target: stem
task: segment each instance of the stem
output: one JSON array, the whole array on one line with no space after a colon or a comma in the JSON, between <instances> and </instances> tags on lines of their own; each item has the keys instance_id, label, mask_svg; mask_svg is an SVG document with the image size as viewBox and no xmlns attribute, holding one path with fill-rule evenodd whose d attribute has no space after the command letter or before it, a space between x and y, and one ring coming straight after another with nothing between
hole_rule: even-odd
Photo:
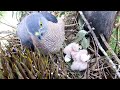
<instances>
[{"instance_id":1,"label":"stem","mask_svg":"<svg viewBox=\"0 0 120 90\"><path fill-rule=\"evenodd\" d=\"M4 24L15 29L17 29L15 27L5 23L0 21L0 23Z\"/></svg>"}]
</instances>

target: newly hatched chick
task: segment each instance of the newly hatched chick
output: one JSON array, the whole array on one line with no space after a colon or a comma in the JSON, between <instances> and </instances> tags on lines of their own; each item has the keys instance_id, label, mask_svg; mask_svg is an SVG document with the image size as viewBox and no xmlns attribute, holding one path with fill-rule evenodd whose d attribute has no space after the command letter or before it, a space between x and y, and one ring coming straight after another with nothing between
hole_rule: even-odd
<instances>
[{"instance_id":1,"label":"newly hatched chick","mask_svg":"<svg viewBox=\"0 0 120 90\"><path fill-rule=\"evenodd\" d=\"M71 67L72 70L77 70L81 71L87 69L87 64L90 58L90 54L89 56L87 50L83 49L84 50L79 50L83 48L78 44L76 43L73 43L69 44L69 45L65 47L64 52L66 54L65 58L65 62L67 62L71 61L72 58L73 60Z\"/></svg>"},{"instance_id":2,"label":"newly hatched chick","mask_svg":"<svg viewBox=\"0 0 120 90\"><path fill-rule=\"evenodd\" d=\"M72 71L73 70L77 70L82 71L86 69L87 69L87 65L90 58L90 54L89 56L87 50L81 50L78 52L71 52L72 57L74 61L73 62L71 66Z\"/></svg>"},{"instance_id":3,"label":"newly hatched chick","mask_svg":"<svg viewBox=\"0 0 120 90\"><path fill-rule=\"evenodd\" d=\"M71 70L77 70L82 71L86 69L87 69L87 62L75 61L74 61L71 66Z\"/></svg>"},{"instance_id":4,"label":"newly hatched chick","mask_svg":"<svg viewBox=\"0 0 120 90\"><path fill-rule=\"evenodd\" d=\"M79 50L79 52L71 52L71 55L74 61L78 61L81 60L83 62L87 62L89 60L90 56L90 54L89 56L87 50L83 49L84 50Z\"/></svg>"},{"instance_id":5,"label":"newly hatched chick","mask_svg":"<svg viewBox=\"0 0 120 90\"><path fill-rule=\"evenodd\" d=\"M80 48L81 50L82 47L80 45L74 42L65 47L63 52L66 54L65 57L65 62L67 62L71 61L71 52L78 52Z\"/></svg>"}]
</instances>

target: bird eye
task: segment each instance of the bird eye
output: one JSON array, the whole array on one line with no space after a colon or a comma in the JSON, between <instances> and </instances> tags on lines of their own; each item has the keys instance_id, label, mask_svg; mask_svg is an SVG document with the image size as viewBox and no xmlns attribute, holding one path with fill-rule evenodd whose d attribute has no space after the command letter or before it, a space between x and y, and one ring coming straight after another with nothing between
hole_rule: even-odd
<instances>
[{"instance_id":1,"label":"bird eye","mask_svg":"<svg viewBox=\"0 0 120 90\"><path fill-rule=\"evenodd\" d=\"M43 25L41 21L40 23L40 27L41 29Z\"/></svg>"}]
</instances>

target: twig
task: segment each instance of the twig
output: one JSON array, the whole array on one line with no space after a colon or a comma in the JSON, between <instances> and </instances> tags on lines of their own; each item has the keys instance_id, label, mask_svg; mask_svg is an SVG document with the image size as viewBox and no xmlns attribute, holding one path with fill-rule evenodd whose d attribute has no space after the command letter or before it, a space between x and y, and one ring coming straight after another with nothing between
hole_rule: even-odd
<instances>
[{"instance_id":1,"label":"twig","mask_svg":"<svg viewBox=\"0 0 120 90\"><path fill-rule=\"evenodd\" d=\"M103 53L106 57L107 58L106 61L107 59L110 63L110 65L111 63L113 67L112 68L120 79L120 74L117 69L115 65L111 59L110 59L108 55L102 47L99 42L96 36L88 22L83 14L82 10L81 12L80 10L79 12L82 18L86 24L94 39L99 48Z\"/></svg>"},{"instance_id":2,"label":"twig","mask_svg":"<svg viewBox=\"0 0 120 90\"><path fill-rule=\"evenodd\" d=\"M94 39L95 38L91 37L92 38L92 42L94 47L95 53L94 51L95 55L96 56L98 56L96 57L100 56L98 53L98 47L96 47L96 45L94 41Z\"/></svg>"},{"instance_id":3,"label":"twig","mask_svg":"<svg viewBox=\"0 0 120 90\"><path fill-rule=\"evenodd\" d=\"M115 50L113 50L117 53L118 50L117 50L119 38L119 32L118 34L119 30L118 32L119 28L118 26L116 29L116 41Z\"/></svg>"},{"instance_id":4,"label":"twig","mask_svg":"<svg viewBox=\"0 0 120 90\"><path fill-rule=\"evenodd\" d=\"M98 72L99 76L99 78L102 77L102 70L100 68L100 64L101 60L99 61L97 58L96 56L96 60L98 64L97 68L98 66L98 69L100 69Z\"/></svg>"},{"instance_id":5,"label":"twig","mask_svg":"<svg viewBox=\"0 0 120 90\"><path fill-rule=\"evenodd\" d=\"M52 55L50 53L49 56L51 60L56 67L60 67L52 60ZM62 71L61 70L62 75L66 76L66 74ZM68 76L67 74L67 78L70 79L72 79Z\"/></svg>"},{"instance_id":6,"label":"twig","mask_svg":"<svg viewBox=\"0 0 120 90\"><path fill-rule=\"evenodd\" d=\"M105 70L103 69L102 68L104 68L103 64L104 65L103 63L102 65L101 71L103 71L103 76L104 74L105 79L107 79L107 77L105 73Z\"/></svg>"},{"instance_id":7,"label":"twig","mask_svg":"<svg viewBox=\"0 0 120 90\"><path fill-rule=\"evenodd\" d=\"M114 78L113 77L107 67L106 70L107 71L106 74L107 74L112 77L110 78Z\"/></svg>"},{"instance_id":8,"label":"twig","mask_svg":"<svg viewBox=\"0 0 120 90\"><path fill-rule=\"evenodd\" d=\"M115 44L117 41L118 44L119 49L120 47L120 42L116 40L114 36L113 35L111 36L115 41L114 40Z\"/></svg>"},{"instance_id":9,"label":"twig","mask_svg":"<svg viewBox=\"0 0 120 90\"><path fill-rule=\"evenodd\" d=\"M27 75L26 75L24 70L21 65L17 60L15 60L15 64L16 64L20 72L25 79L28 79Z\"/></svg>"},{"instance_id":10,"label":"twig","mask_svg":"<svg viewBox=\"0 0 120 90\"><path fill-rule=\"evenodd\" d=\"M4 36L0 36L0 40L9 38L11 35L14 35L10 33L11 34L8 34Z\"/></svg>"},{"instance_id":11,"label":"twig","mask_svg":"<svg viewBox=\"0 0 120 90\"><path fill-rule=\"evenodd\" d=\"M89 74L97 78L102 79L102 78L92 73ZM94 78L93 77L93 79L94 79Z\"/></svg>"},{"instance_id":12,"label":"twig","mask_svg":"<svg viewBox=\"0 0 120 90\"><path fill-rule=\"evenodd\" d=\"M120 26L120 22L118 23L116 23L115 26L116 28Z\"/></svg>"},{"instance_id":13,"label":"twig","mask_svg":"<svg viewBox=\"0 0 120 90\"><path fill-rule=\"evenodd\" d=\"M0 23L4 24L15 29L17 29L15 27L5 23L0 21Z\"/></svg>"},{"instance_id":14,"label":"twig","mask_svg":"<svg viewBox=\"0 0 120 90\"><path fill-rule=\"evenodd\" d=\"M21 62L22 65L28 74L29 78L32 79L36 79L36 77L34 77L34 75L32 73L25 64Z\"/></svg>"},{"instance_id":15,"label":"twig","mask_svg":"<svg viewBox=\"0 0 120 90\"><path fill-rule=\"evenodd\" d=\"M99 71L101 68L101 70L106 69L112 67L112 65L109 65L109 66L98 68L100 69L95 69L92 71ZM119 64L114 64L117 65Z\"/></svg>"},{"instance_id":16,"label":"twig","mask_svg":"<svg viewBox=\"0 0 120 90\"><path fill-rule=\"evenodd\" d=\"M120 60L112 49L107 42L102 34L100 36L102 40L108 49L112 54L115 59L118 63L119 64L120 64Z\"/></svg>"},{"instance_id":17,"label":"twig","mask_svg":"<svg viewBox=\"0 0 120 90\"><path fill-rule=\"evenodd\" d=\"M14 31L8 31L10 30L4 31L2 30L0 33L0 34L4 34L11 33L15 34Z\"/></svg>"},{"instance_id":18,"label":"twig","mask_svg":"<svg viewBox=\"0 0 120 90\"><path fill-rule=\"evenodd\" d=\"M78 25L78 23L74 23L76 24L65 25L65 27L72 27Z\"/></svg>"},{"instance_id":19,"label":"twig","mask_svg":"<svg viewBox=\"0 0 120 90\"><path fill-rule=\"evenodd\" d=\"M69 30L65 30L65 32L74 32L76 33L79 32L73 29Z\"/></svg>"}]
</instances>

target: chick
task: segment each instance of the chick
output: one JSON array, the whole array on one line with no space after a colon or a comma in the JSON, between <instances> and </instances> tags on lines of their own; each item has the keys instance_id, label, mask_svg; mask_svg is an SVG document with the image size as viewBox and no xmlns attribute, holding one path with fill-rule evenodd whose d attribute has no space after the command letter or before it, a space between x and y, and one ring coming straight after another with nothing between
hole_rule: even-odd
<instances>
[{"instance_id":1,"label":"chick","mask_svg":"<svg viewBox=\"0 0 120 90\"><path fill-rule=\"evenodd\" d=\"M87 50L83 49L82 48L79 44L75 43L72 43L70 44L64 48L64 53L66 54L65 58L65 62L67 62L71 61L72 58L73 60L71 67L72 70L77 70L82 71L86 69L87 69L87 65L90 58L90 54L89 56ZM83 50L80 50L81 49Z\"/></svg>"}]
</instances>

